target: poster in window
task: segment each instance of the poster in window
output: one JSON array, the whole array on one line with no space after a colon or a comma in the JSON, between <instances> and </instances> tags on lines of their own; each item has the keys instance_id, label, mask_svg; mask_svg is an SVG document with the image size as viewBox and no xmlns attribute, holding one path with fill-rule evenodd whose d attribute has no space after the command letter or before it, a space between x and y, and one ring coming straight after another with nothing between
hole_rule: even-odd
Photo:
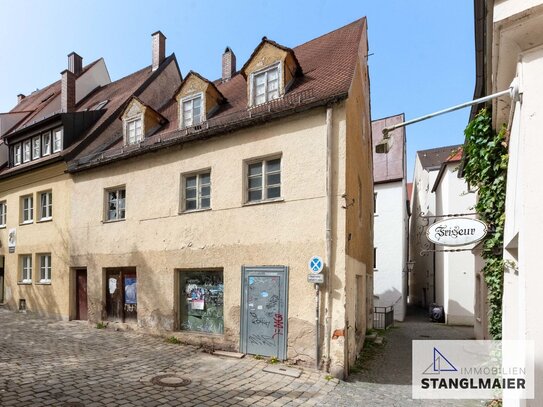
<instances>
[{"instance_id":1,"label":"poster in window","mask_svg":"<svg viewBox=\"0 0 543 407\"><path fill-rule=\"evenodd\" d=\"M137 304L137 278L135 277L125 277L124 281L125 287L125 304Z\"/></svg>"}]
</instances>

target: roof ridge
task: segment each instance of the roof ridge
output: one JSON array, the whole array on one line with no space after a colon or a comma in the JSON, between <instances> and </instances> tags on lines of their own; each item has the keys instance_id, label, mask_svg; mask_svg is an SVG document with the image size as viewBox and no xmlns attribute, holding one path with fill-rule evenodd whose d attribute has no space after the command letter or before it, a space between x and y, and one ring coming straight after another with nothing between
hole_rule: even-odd
<instances>
[{"instance_id":1,"label":"roof ridge","mask_svg":"<svg viewBox=\"0 0 543 407\"><path fill-rule=\"evenodd\" d=\"M309 40L297 45L291 49L295 50L300 47L305 45L329 35L336 32L344 29L352 25L356 25L356 24L366 20L366 16L364 16L360 18L344 25L329 32Z\"/></svg>"}]
</instances>

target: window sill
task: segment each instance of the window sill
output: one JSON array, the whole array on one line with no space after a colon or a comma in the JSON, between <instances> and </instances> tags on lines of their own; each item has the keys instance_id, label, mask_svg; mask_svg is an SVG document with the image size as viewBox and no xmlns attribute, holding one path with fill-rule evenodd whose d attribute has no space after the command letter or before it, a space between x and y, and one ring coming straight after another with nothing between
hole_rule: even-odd
<instances>
[{"instance_id":1,"label":"window sill","mask_svg":"<svg viewBox=\"0 0 543 407\"><path fill-rule=\"evenodd\" d=\"M32 282L29 282L19 281L18 280L17 285L32 285Z\"/></svg>"},{"instance_id":2,"label":"window sill","mask_svg":"<svg viewBox=\"0 0 543 407\"><path fill-rule=\"evenodd\" d=\"M280 202L284 202L284 198L272 198L274 199L269 199L257 201L244 202L243 206L251 206L265 204L276 203Z\"/></svg>"},{"instance_id":3,"label":"window sill","mask_svg":"<svg viewBox=\"0 0 543 407\"><path fill-rule=\"evenodd\" d=\"M123 222L127 219L125 218L121 219L109 220L103 220L102 223L105 224L115 223L122 222Z\"/></svg>"},{"instance_id":4,"label":"window sill","mask_svg":"<svg viewBox=\"0 0 543 407\"><path fill-rule=\"evenodd\" d=\"M373 272L378 272L379 270L377 268L373 268Z\"/></svg>"},{"instance_id":5,"label":"window sill","mask_svg":"<svg viewBox=\"0 0 543 407\"><path fill-rule=\"evenodd\" d=\"M37 285L51 285L51 280L43 280L45 281L40 281L35 284Z\"/></svg>"},{"instance_id":6,"label":"window sill","mask_svg":"<svg viewBox=\"0 0 543 407\"><path fill-rule=\"evenodd\" d=\"M51 217L47 217L49 218L43 218L38 220L37 223L43 223L52 222L53 218Z\"/></svg>"},{"instance_id":7,"label":"window sill","mask_svg":"<svg viewBox=\"0 0 543 407\"><path fill-rule=\"evenodd\" d=\"M34 223L33 219L32 221L26 221L19 224L20 226L29 225Z\"/></svg>"},{"instance_id":8,"label":"window sill","mask_svg":"<svg viewBox=\"0 0 543 407\"><path fill-rule=\"evenodd\" d=\"M0 225L0 229L4 229L8 226L5 225Z\"/></svg>"},{"instance_id":9,"label":"window sill","mask_svg":"<svg viewBox=\"0 0 543 407\"><path fill-rule=\"evenodd\" d=\"M188 210L182 211L178 213L179 215L195 213L211 211L213 209L211 208L201 208L203 209L198 209Z\"/></svg>"}]
</instances>

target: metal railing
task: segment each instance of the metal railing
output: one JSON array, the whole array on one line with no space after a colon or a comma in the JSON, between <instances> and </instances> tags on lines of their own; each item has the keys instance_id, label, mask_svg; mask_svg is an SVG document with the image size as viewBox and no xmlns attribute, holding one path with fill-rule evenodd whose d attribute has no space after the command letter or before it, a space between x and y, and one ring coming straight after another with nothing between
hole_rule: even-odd
<instances>
[{"instance_id":1,"label":"metal railing","mask_svg":"<svg viewBox=\"0 0 543 407\"><path fill-rule=\"evenodd\" d=\"M374 309L374 317L373 322L374 320L373 329L386 329L394 325L394 306L383 307L379 307L375 306Z\"/></svg>"}]
</instances>

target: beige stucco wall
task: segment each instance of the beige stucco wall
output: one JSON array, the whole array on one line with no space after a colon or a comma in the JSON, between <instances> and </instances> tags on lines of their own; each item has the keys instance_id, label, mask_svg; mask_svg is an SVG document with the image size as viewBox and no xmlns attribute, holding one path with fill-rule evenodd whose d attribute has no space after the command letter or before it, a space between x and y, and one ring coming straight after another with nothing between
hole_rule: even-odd
<instances>
[{"instance_id":1,"label":"beige stucco wall","mask_svg":"<svg viewBox=\"0 0 543 407\"><path fill-rule=\"evenodd\" d=\"M199 335L180 331L179 336L189 341L217 342L236 350L239 343L241 265L286 265L290 268L288 321L289 339L288 357L307 361L314 357L314 289L307 281L307 262L312 255L324 253L325 221L325 192L326 132L324 108L318 108L293 118L205 141L188 144L138 158L75 174L73 197L71 238L72 242L72 266L88 268L89 318L93 321L104 319L105 292L104 267L136 266L138 278L138 324L141 328L159 332L178 328L176 269L222 268L224 272L224 297L225 335ZM244 160L277 154L282 155L282 201L255 205L244 205ZM211 194L212 210L179 214L181 174L211 168L212 190ZM126 185L126 220L112 223L104 223L104 188ZM340 105L334 109L334 139L345 139L345 109ZM335 182L342 185L345 172L345 141L337 161L343 161ZM339 215L337 226L342 231L335 233L340 242L336 246L338 251L344 250L344 221ZM336 269L345 270L345 256L336 256ZM343 303L334 317L344 320ZM336 199L336 213L341 213L342 200Z\"/></svg>"},{"instance_id":2,"label":"beige stucco wall","mask_svg":"<svg viewBox=\"0 0 543 407\"><path fill-rule=\"evenodd\" d=\"M20 299L25 299L28 311L56 318L66 319L70 317L70 297L69 238L69 215L71 211L71 177L64 173L66 166L62 164L54 164L44 168L2 180L0 184L0 201L7 201L7 227L0 229L0 254L5 260L5 301L10 309L18 309ZM51 190L53 198L53 217L51 221L39 222L39 192ZM39 284L39 265L37 255L41 253L52 253L52 280L50 285ZM20 276L19 255L30 253L33 257L32 284L19 284ZM34 223L21 225L20 220L21 207L20 198L31 193L34 198ZM8 253L8 233L11 228L16 228L16 246L15 253Z\"/></svg>"}]
</instances>

